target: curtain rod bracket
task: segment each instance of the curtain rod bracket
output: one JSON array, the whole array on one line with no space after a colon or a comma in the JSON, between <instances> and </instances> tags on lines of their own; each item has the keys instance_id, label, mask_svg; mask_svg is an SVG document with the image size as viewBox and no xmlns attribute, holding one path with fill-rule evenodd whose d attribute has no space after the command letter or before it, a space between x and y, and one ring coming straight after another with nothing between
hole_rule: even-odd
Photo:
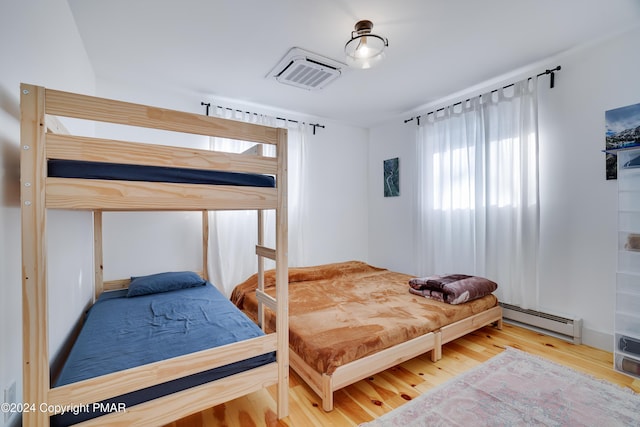
<instances>
[{"instance_id":1,"label":"curtain rod bracket","mask_svg":"<svg viewBox=\"0 0 640 427\"><path fill-rule=\"evenodd\" d=\"M212 103L209 103L201 102L201 105L206 107L206 115L209 116L209 112L211 104Z\"/></svg>"},{"instance_id":2,"label":"curtain rod bracket","mask_svg":"<svg viewBox=\"0 0 640 427\"><path fill-rule=\"evenodd\" d=\"M558 66L552 69L548 69L543 73L537 75L539 76L545 74L549 74L550 76L550 89L554 88L555 84L555 71L559 71L561 70L561 66L559 64Z\"/></svg>"},{"instance_id":3,"label":"curtain rod bracket","mask_svg":"<svg viewBox=\"0 0 640 427\"><path fill-rule=\"evenodd\" d=\"M326 127L323 125L321 125L318 123L314 124L310 124L311 127L312 125L313 131L313 135L317 134L316 133L316 128L319 127L324 129Z\"/></svg>"},{"instance_id":4,"label":"curtain rod bracket","mask_svg":"<svg viewBox=\"0 0 640 427\"><path fill-rule=\"evenodd\" d=\"M409 122L414 120L415 118L417 126L421 125L420 124L420 120L421 116L419 115L417 116L411 117L407 119L404 120L404 122L405 124Z\"/></svg>"}]
</instances>

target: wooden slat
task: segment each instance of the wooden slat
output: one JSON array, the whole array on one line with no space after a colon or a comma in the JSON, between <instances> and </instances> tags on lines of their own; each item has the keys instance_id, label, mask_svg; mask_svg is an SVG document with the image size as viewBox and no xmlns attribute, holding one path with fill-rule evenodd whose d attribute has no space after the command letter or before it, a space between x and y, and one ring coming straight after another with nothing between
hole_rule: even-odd
<instances>
[{"instance_id":1,"label":"wooden slat","mask_svg":"<svg viewBox=\"0 0 640 427\"><path fill-rule=\"evenodd\" d=\"M278 387L278 400L277 415L279 419L287 416L289 412L288 386L289 382L289 323L288 300L288 207L287 199L288 189L287 167L288 161L287 142L288 134L286 129L278 129L277 159L278 163L277 201L276 218L276 296L277 304L276 331L278 338L278 346L277 355L279 368Z\"/></svg>"},{"instance_id":2,"label":"wooden slat","mask_svg":"<svg viewBox=\"0 0 640 427\"><path fill-rule=\"evenodd\" d=\"M435 341L433 350L431 351L430 358L432 362L436 362L440 360L442 357L442 346L443 344L442 339L442 335L440 331L434 331L434 333Z\"/></svg>"},{"instance_id":3,"label":"wooden slat","mask_svg":"<svg viewBox=\"0 0 640 427\"><path fill-rule=\"evenodd\" d=\"M55 388L49 391L47 403L55 405L78 404L92 403L179 378L270 352L275 350L277 346L275 333L263 336L185 355L110 374L105 375Z\"/></svg>"},{"instance_id":4,"label":"wooden slat","mask_svg":"<svg viewBox=\"0 0 640 427\"><path fill-rule=\"evenodd\" d=\"M212 382L127 408L125 412L116 412L77 425L82 427L112 425L125 426L159 426L182 417L261 389L277 382L277 364L273 363Z\"/></svg>"},{"instance_id":5,"label":"wooden slat","mask_svg":"<svg viewBox=\"0 0 640 427\"><path fill-rule=\"evenodd\" d=\"M385 350L357 360L351 363L347 369L343 366L337 368L333 374L333 389L336 390L344 387L366 377L395 365L421 354L425 353L434 349L436 342L435 333L428 333Z\"/></svg>"},{"instance_id":6,"label":"wooden slat","mask_svg":"<svg viewBox=\"0 0 640 427\"><path fill-rule=\"evenodd\" d=\"M257 230L258 234L257 239L257 245L262 246L264 245L264 220L265 216L263 210L257 210ZM258 257L257 262L258 267L257 270L257 275L258 281L257 288L261 293L264 289L264 283L265 263L263 257ZM258 323L264 332L266 330L265 311L262 304L258 304L257 311L257 315ZM262 145L259 149L260 155L262 152Z\"/></svg>"},{"instance_id":7,"label":"wooden slat","mask_svg":"<svg viewBox=\"0 0 640 427\"><path fill-rule=\"evenodd\" d=\"M69 134L69 132L62 122L56 117L50 115L46 115L45 120L47 132L55 134Z\"/></svg>"},{"instance_id":8,"label":"wooden slat","mask_svg":"<svg viewBox=\"0 0 640 427\"><path fill-rule=\"evenodd\" d=\"M62 116L90 120L180 132L256 142L274 144L278 144L278 134L277 129L271 127L196 114L107 99L96 97L46 89L46 113L57 116Z\"/></svg>"},{"instance_id":9,"label":"wooden slat","mask_svg":"<svg viewBox=\"0 0 640 427\"><path fill-rule=\"evenodd\" d=\"M45 191L46 161L43 150L45 126L44 103L44 88L22 84L21 89L21 140L21 221L22 277L23 377L23 394L21 402L37 405L46 402L46 393L49 388L49 364L47 312L46 234ZM23 413L23 426L48 425L48 415L41 411Z\"/></svg>"},{"instance_id":10,"label":"wooden slat","mask_svg":"<svg viewBox=\"0 0 640 427\"><path fill-rule=\"evenodd\" d=\"M317 371L306 363L296 352L290 351L290 357L291 367L302 379L318 396L323 397L324 394L322 384L323 384L322 375Z\"/></svg>"},{"instance_id":11,"label":"wooden slat","mask_svg":"<svg viewBox=\"0 0 640 427\"><path fill-rule=\"evenodd\" d=\"M277 170L277 159L269 157L263 157L247 155L151 144L65 135L47 134L47 159L63 159L102 162L114 162L115 158L119 164L144 165L172 167L266 174L275 174Z\"/></svg>"},{"instance_id":12,"label":"wooden slat","mask_svg":"<svg viewBox=\"0 0 640 427\"><path fill-rule=\"evenodd\" d=\"M47 178L46 202L47 208L114 211L140 210L145 211L162 210L167 211L172 210L181 211L211 209L225 210L234 209L275 209L277 200L277 193L275 188L231 186L201 185L149 182L129 182L125 181L64 178Z\"/></svg>"},{"instance_id":13,"label":"wooden slat","mask_svg":"<svg viewBox=\"0 0 640 427\"><path fill-rule=\"evenodd\" d=\"M104 292L119 290L128 288L130 281L130 279L116 279L118 280L113 280L105 281L103 284L103 291L106 291Z\"/></svg>"},{"instance_id":14,"label":"wooden slat","mask_svg":"<svg viewBox=\"0 0 640 427\"><path fill-rule=\"evenodd\" d=\"M324 411L332 411L334 407L333 391L334 389L333 379L333 375L322 374L321 378L322 402Z\"/></svg>"},{"instance_id":15,"label":"wooden slat","mask_svg":"<svg viewBox=\"0 0 640 427\"><path fill-rule=\"evenodd\" d=\"M445 326L440 329L442 337L442 343L444 344L457 338L467 334L472 331L480 328L491 323L501 321L502 317L502 307L497 306L449 325Z\"/></svg>"},{"instance_id":16,"label":"wooden slat","mask_svg":"<svg viewBox=\"0 0 640 427\"><path fill-rule=\"evenodd\" d=\"M103 263L103 242L102 211L93 211L94 253L94 300L97 300L104 290Z\"/></svg>"},{"instance_id":17,"label":"wooden slat","mask_svg":"<svg viewBox=\"0 0 640 427\"><path fill-rule=\"evenodd\" d=\"M201 277L208 281L209 279L208 255L209 251L209 213L207 210L203 210L202 213L202 268L203 266Z\"/></svg>"},{"instance_id":18,"label":"wooden slat","mask_svg":"<svg viewBox=\"0 0 640 427\"><path fill-rule=\"evenodd\" d=\"M275 312L277 311L277 303L276 299L271 296L267 294L263 291L259 289L256 289L256 297L258 301L265 305L270 309Z\"/></svg>"},{"instance_id":19,"label":"wooden slat","mask_svg":"<svg viewBox=\"0 0 640 427\"><path fill-rule=\"evenodd\" d=\"M264 257L273 260L277 259L276 258L276 250L271 248L263 247L265 246L256 245L256 254L261 257Z\"/></svg>"}]
</instances>

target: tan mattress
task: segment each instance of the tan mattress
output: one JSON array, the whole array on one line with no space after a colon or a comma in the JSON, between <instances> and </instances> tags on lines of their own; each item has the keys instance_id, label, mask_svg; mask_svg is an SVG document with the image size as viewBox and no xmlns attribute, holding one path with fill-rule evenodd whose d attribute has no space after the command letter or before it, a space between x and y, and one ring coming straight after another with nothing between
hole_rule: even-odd
<instances>
[{"instance_id":1,"label":"tan mattress","mask_svg":"<svg viewBox=\"0 0 640 427\"><path fill-rule=\"evenodd\" d=\"M376 352L438 329L444 326L496 306L499 302L493 294L460 305L451 305L408 293L408 282L413 276L374 267L357 261L289 269L290 348L304 359L307 364L321 373L331 374L337 367ZM230 300L257 322L257 302L255 294L258 275L254 275L234 289ZM275 278L273 270L265 273L265 292L275 297ZM267 330L275 330L275 315L269 309L265 309L267 317Z\"/></svg>"}]
</instances>

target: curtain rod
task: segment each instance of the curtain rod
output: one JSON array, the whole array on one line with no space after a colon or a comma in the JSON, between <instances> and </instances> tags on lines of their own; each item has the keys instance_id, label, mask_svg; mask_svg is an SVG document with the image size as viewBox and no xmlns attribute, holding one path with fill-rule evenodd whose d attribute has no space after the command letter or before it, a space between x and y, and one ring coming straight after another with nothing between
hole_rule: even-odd
<instances>
[{"instance_id":1,"label":"curtain rod","mask_svg":"<svg viewBox=\"0 0 640 427\"><path fill-rule=\"evenodd\" d=\"M543 72L537 74L536 77L539 77L543 75L550 75L550 88L554 88L555 84L555 72L561 70L561 66L559 65L552 69L548 69ZM415 119L416 119L418 127L420 124L420 119L422 115L418 115L404 120L404 123L407 123ZM447 107L443 107L436 110L426 113L427 116L431 114L437 113L444 110ZM469 102L469 98L464 101L461 101L450 105L451 107L455 106L460 105L464 102ZM501 87L504 89L514 86L514 83ZM492 93L496 92L500 89L495 89L490 92ZM532 77L527 78L531 79Z\"/></svg>"},{"instance_id":2,"label":"curtain rod","mask_svg":"<svg viewBox=\"0 0 640 427\"><path fill-rule=\"evenodd\" d=\"M219 106L218 104L217 108L224 109L230 111L235 111L241 113L250 114L258 116L259 114L254 112L239 110L241 109L232 109L234 108ZM313 135L317 134L316 133L316 128L325 128L325 126L318 123L312 124L314 123L308 123L313 129ZM206 106L206 115L209 116L210 108L212 103L201 102L201 106ZM275 117L276 120L280 120L295 123L300 123L296 120L279 117ZM304 121L302 124L306 124Z\"/></svg>"}]
</instances>

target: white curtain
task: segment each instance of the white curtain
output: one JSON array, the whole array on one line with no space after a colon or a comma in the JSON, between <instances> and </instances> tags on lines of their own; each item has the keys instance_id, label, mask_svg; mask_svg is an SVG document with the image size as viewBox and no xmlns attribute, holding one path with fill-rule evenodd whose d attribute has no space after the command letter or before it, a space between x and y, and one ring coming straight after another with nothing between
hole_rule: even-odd
<instances>
[{"instance_id":1,"label":"white curtain","mask_svg":"<svg viewBox=\"0 0 640 427\"><path fill-rule=\"evenodd\" d=\"M456 273L484 276L497 282L499 286L497 294L501 301L529 308L537 308L538 300L537 281L539 232L537 80L532 78L502 89L476 97L428 116L418 129L417 140L417 156L418 186L416 203L417 215L416 263L420 275Z\"/></svg>"},{"instance_id":2,"label":"white curtain","mask_svg":"<svg viewBox=\"0 0 640 427\"><path fill-rule=\"evenodd\" d=\"M254 247L257 243L257 211L210 211L209 216L209 252L208 267L210 274L210 281L228 297L236 285L257 271L257 258ZM306 206L305 199L305 173L306 143L308 132L308 125L251 113L247 113L221 108L215 110L216 116L242 121L277 127L286 127L288 132L288 262L290 266L304 265L305 260L304 235L304 223ZM212 150L228 152L242 152L253 147L254 143L242 141L234 141L222 138L210 138L210 146ZM275 248L275 211L265 211L265 246ZM264 156L275 156L275 147L264 145ZM265 268L274 268L275 262L266 259Z\"/></svg>"}]
</instances>

